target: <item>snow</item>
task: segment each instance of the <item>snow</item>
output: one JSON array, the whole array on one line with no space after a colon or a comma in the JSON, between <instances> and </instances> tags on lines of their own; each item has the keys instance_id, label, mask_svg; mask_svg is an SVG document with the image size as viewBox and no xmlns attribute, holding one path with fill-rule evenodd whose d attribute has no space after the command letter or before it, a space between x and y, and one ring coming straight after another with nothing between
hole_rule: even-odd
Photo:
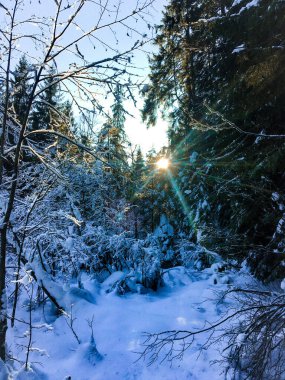
<instances>
[{"instance_id":1,"label":"snow","mask_svg":"<svg viewBox=\"0 0 285 380\"><path fill-rule=\"evenodd\" d=\"M108 292L109 289L113 287L115 283L119 281L124 279L126 276L125 272L117 271L113 273L102 283L102 290L103 288L105 292Z\"/></svg>"},{"instance_id":2,"label":"snow","mask_svg":"<svg viewBox=\"0 0 285 380\"><path fill-rule=\"evenodd\" d=\"M253 0L248 3L241 9L239 13L241 13L243 10L248 9L252 7L257 6L259 2L259 0ZM232 5L232 7L239 5L243 0L235 0Z\"/></svg>"},{"instance_id":3,"label":"snow","mask_svg":"<svg viewBox=\"0 0 285 380\"><path fill-rule=\"evenodd\" d=\"M234 53L238 53L244 50L245 50L245 46L246 45L242 44L238 46L231 52Z\"/></svg>"},{"instance_id":4,"label":"snow","mask_svg":"<svg viewBox=\"0 0 285 380\"><path fill-rule=\"evenodd\" d=\"M33 311L33 324L38 327L33 329L33 348L30 354L31 363L28 373L19 367L16 379L21 380L35 379L60 380L69 378L79 380L147 380L151 379L180 380L186 379L197 380L221 380L225 378L220 365L209 364L220 357L219 348L212 346L207 350L200 350L207 336L199 336L190 349L186 351L183 360L170 363L166 360L161 363L162 358L148 367L148 358L139 360L138 352L142 352L143 332L157 332L174 329L184 330L202 328L206 321L215 321L220 318L222 310L226 310L226 305L221 304L217 305L215 291L225 289L229 286L225 284L228 274L219 272L221 265L215 264L210 268L200 271L180 267L170 268L164 271L163 278L164 285L156 292L150 291L146 294L130 293L120 297L114 292L105 293L107 289L116 282L125 278L124 272L115 272L99 286L95 280L86 275L82 276L83 289L95 299L96 303L89 302L84 296L77 295L72 305L73 327L81 343L77 342L68 324L71 309L67 309L65 315L55 316L52 307L45 307L44 315L41 307ZM25 352L17 348L17 337L23 336L28 327L19 323L12 329L8 329L9 343L18 354L18 359L25 360ZM28 311L24 309L18 311L18 318L28 320ZM94 340L90 326L90 320L93 320ZM213 275L219 280L214 286ZM43 363L40 367L37 363Z\"/></svg>"},{"instance_id":5,"label":"snow","mask_svg":"<svg viewBox=\"0 0 285 380\"><path fill-rule=\"evenodd\" d=\"M197 21L198 23L202 23L201 22L206 24L209 23L214 22L217 20L221 20L225 18L226 17L234 17L238 16L243 12L252 8L252 7L256 7L259 5L259 1L261 0L253 0L249 2L238 11L238 13L233 13L229 15L228 14L229 9L225 9L226 11L226 15L220 15L207 18L202 18ZM243 2L245 0L235 0L232 5L231 8L233 8Z\"/></svg>"},{"instance_id":6,"label":"snow","mask_svg":"<svg viewBox=\"0 0 285 380\"><path fill-rule=\"evenodd\" d=\"M281 234L282 234L283 228L285 224L285 215L283 215L281 219L279 221L277 225L276 232L276 233Z\"/></svg>"},{"instance_id":7,"label":"snow","mask_svg":"<svg viewBox=\"0 0 285 380\"><path fill-rule=\"evenodd\" d=\"M272 195L272 200L274 201L278 201L280 199L280 195L276 192L273 192Z\"/></svg>"},{"instance_id":8,"label":"snow","mask_svg":"<svg viewBox=\"0 0 285 380\"><path fill-rule=\"evenodd\" d=\"M243 0L235 0L232 5L232 7L233 7L240 4Z\"/></svg>"},{"instance_id":9,"label":"snow","mask_svg":"<svg viewBox=\"0 0 285 380\"><path fill-rule=\"evenodd\" d=\"M68 252L72 252L71 251L73 247L73 238L69 236L66 240L63 245Z\"/></svg>"},{"instance_id":10,"label":"snow","mask_svg":"<svg viewBox=\"0 0 285 380\"><path fill-rule=\"evenodd\" d=\"M193 164L197 161L198 155L198 153L194 151L194 153L193 151L189 159L190 163Z\"/></svg>"},{"instance_id":11,"label":"snow","mask_svg":"<svg viewBox=\"0 0 285 380\"><path fill-rule=\"evenodd\" d=\"M276 192L273 192L271 198L272 200L278 204L278 207L280 211L283 211L285 209L285 205L283 203L280 198L280 194Z\"/></svg>"},{"instance_id":12,"label":"snow","mask_svg":"<svg viewBox=\"0 0 285 380\"><path fill-rule=\"evenodd\" d=\"M160 223L159 225L154 232L154 236L160 237L173 236L174 230L172 226L170 224L165 214L162 214L160 218Z\"/></svg>"},{"instance_id":13,"label":"snow","mask_svg":"<svg viewBox=\"0 0 285 380\"><path fill-rule=\"evenodd\" d=\"M239 348L243 343L245 339L246 334L242 333L238 334L238 335L236 339L236 343Z\"/></svg>"},{"instance_id":14,"label":"snow","mask_svg":"<svg viewBox=\"0 0 285 380\"><path fill-rule=\"evenodd\" d=\"M36 366L29 365L27 369L23 367L18 373L15 380L48 380L48 378L42 371L37 368L34 367Z\"/></svg>"},{"instance_id":15,"label":"snow","mask_svg":"<svg viewBox=\"0 0 285 380\"><path fill-rule=\"evenodd\" d=\"M2 360L0 358L0 380L8 380L8 370L6 366Z\"/></svg>"}]
</instances>

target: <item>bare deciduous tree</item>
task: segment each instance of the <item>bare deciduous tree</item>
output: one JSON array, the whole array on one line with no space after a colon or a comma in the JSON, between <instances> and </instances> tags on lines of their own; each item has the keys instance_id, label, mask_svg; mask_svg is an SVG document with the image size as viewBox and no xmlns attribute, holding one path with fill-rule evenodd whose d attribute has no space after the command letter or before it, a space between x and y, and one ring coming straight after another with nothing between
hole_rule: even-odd
<instances>
[{"instance_id":1,"label":"bare deciduous tree","mask_svg":"<svg viewBox=\"0 0 285 380\"><path fill-rule=\"evenodd\" d=\"M121 1L109 0L102 1L86 0L76 0L71 3L67 0L47 0L41 6L38 1L28 0L2 0L0 4L1 25L7 24L1 30L1 51L0 79L4 89L1 102L0 159L0 185L7 190L7 203L2 208L0 250L0 359L5 360L6 355L5 346L7 325L5 284L7 244L7 234L14 205L23 150L28 150L53 171L54 167L46 162L44 154L36 145L33 136L46 134L55 135L60 139L67 138L69 142L98 158L96 154L76 141L74 136L66 136L55 130L51 124L48 130L30 130L31 112L36 102L42 101L41 94L51 86L59 85L63 93L67 94L83 115L88 111L97 112L103 109L100 100L105 88L110 93L119 81L131 91L132 85L131 75L137 75L132 65L132 57L135 51L140 50L150 37L143 32L149 26L145 18L148 9L155 0L138 0L133 2L131 7L126 7ZM13 108L13 67L21 54L26 54L30 64L26 79L30 82L30 91L22 123L18 120ZM10 172L5 176L7 162L10 166ZM120 39L124 39L124 49L120 45ZM13 142L7 137L13 133ZM45 86L47 77L51 83ZM52 67L55 68L54 73L50 72ZM56 113L53 106L49 105Z\"/></svg>"},{"instance_id":2,"label":"bare deciduous tree","mask_svg":"<svg viewBox=\"0 0 285 380\"><path fill-rule=\"evenodd\" d=\"M176 330L145 334L144 348L139 357L147 359L150 365L158 360L167 360L171 362L177 359L181 360L186 352L194 343L196 336L204 335L204 343L199 349L207 349L212 343L220 347L221 357L219 363L224 364L226 378L235 379L265 380L267 379L280 380L284 378L285 369L284 360L285 336L284 332L285 300L284 292L269 291L258 288L254 289L234 289L224 292L220 301L229 296L234 297L236 306L217 321L211 322L205 322L205 328L189 330Z\"/></svg>"}]
</instances>

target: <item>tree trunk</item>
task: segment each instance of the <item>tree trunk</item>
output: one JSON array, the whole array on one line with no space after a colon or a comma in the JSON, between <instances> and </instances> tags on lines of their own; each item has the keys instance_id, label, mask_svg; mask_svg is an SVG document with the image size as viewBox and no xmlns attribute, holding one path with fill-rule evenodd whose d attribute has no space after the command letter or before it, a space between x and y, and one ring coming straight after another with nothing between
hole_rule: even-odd
<instances>
[{"instance_id":1,"label":"tree trunk","mask_svg":"<svg viewBox=\"0 0 285 380\"><path fill-rule=\"evenodd\" d=\"M0 254L0 296L1 294L0 301L0 357L5 363L6 355L6 344L5 346L6 338L7 325L6 310L6 285L5 281L6 265L6 245L7 225L3 225L1 232L1 238L0 245L1 243Z\"/></svg>"}]
</instances>

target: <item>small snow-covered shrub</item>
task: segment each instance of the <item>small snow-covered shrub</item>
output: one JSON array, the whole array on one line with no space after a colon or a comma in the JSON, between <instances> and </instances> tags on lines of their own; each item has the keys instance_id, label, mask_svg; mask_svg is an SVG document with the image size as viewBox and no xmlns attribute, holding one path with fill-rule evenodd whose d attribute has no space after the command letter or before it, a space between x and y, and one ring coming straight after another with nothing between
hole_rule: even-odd
<instances>
[{"instance_id":1,"label":"small snow-covered shrub","mask_svg":"<svg viewBox=\"0 0 285 380\"><path fill-rule=\"evenodd\" d=\"M228 295L234 295L235 299L239 301L238 308L232 314L231 324L227 327L221 337L222 339L227 341L227 350L224 351L224 356L229 365L228 370L231 379L283 380L285 377L285 357L284 353L285 346L284 323L285 312L284 293L277 291L268 291L268 289L259 285L255 288L244 290L236 293L233 289Z\"/></svg>"},{"instance_id":2,"label":"small snow-covered shrub","mask_svg":"<svg viewBox=\"0 0 285 380\"><path fill-rule=\"evenodd\" d=\"M232 267L223 262L215 262L217 263L212 264L210 270L212 273L210 280L213 284L230 284L232 281L230 268Z\"/></svg>"},{"instance_id":3,"label":"small snow-covered shrub","mask_svg":"<svg viewBox=\"0 0 285 380\"><path fill-rule=\"evenodd\" d=\"M268 283L277 279L283 279L285 276L285 253L274 252L270 251L269 252L262 249L258 250L256 249L250 252L247 261L249 267L254 276L266 283Z\"/></svg>"},{"instance_id":4,"label":"small snow-covered shrub","mask_svg":"<svg viewBox=\"0 0 285 380\"><path fill-rule=\"evenodd\" d=\"M16 373L15 380L47 380L48 378L46 374L37 368L33 365L29 364L27 368L23 367L17 374Z\"/></svg>"},{"instance_id":5,"label":"small snow-covered shrub","mask_svg":"<svg viewBox=\"0 0 285 380\"><path fill-rule=\"evenodd\" d=\"M211 267L212 264L222 261L220 257L217 253L210 251L199 245L194 244L186 240L182 240L178 242L177 250L178 249L181 262L182 265L188 268L191 267L201 270L205 268Z\"/></svg>"},{"instance_id":6,"label":"small snow-covered shrub","mask_svg":"<svg viewBox=\"0 0 285 380\"><path fill-rule=\"evenodd\" d=\"M118 292L122 294L127 291L133 291L137 287L133 284L141 284L146 288L157 289L161 280L161 275L160 271L161 263L160 259L161 255L157 241L154 239L148 238L144 240L138 240L129 237L124 234L110 236L100 227L89 231L84 240L89 247L92 254L88 256L86 266L90 272L98 274L98 281L102 277L102 273L111 273L119 271L128 275L127 277L119 279L116 284Z\"/></svg>"},{"instance_id":7,"label":"small snow-covered shrub","mask_svg":"<svg viewBox=\"0 0 285 380\"><path fill-rule=\"evenodd\" d=\"M9 373L8 369L6 365L2 360L1 358L0 361L0 380L13 380L11 379L13 378L9 377Z\"/></svg>"},{"instance_id":8,"label":"small snow-covered shrub","mask_svg":"<svg viewBox=\"0 0 285 380\"><path fill-rule=\"evenodd\" d=\"M156 243L160 248L162 255L161 259L163 268L168 268L177 265L177 262L173 248L174 238L174 229L171 224L170 224L166 215L162 214L160 218L160 222L154 233L152 237L153 240L156 240Z\"/></svg>"},{"instance_id":9,"label":"small snow-covered shrub","mask_svg":"<svg viewBox=\"0 0 285 380\"><path fill-rule=\"evenodd\" d=\"M285 221L284 204L277 193L272 193L272 199L275 205L276 215L281 214L275 225L275 229L270 242L266 247L256 247L250 251L247 259L247 263L252 273L259 279L266 283L276 280L285 278Z\"/></svg>"}]
</instances>

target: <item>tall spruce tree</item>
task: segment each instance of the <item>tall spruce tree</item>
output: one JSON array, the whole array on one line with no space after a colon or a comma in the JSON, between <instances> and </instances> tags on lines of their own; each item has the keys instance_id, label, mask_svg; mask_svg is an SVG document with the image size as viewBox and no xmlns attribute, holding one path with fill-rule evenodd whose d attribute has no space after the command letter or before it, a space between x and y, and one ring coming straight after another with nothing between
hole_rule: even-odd
<instances>
[{"instance_id":1,"label":"tall spruce tree","mask_svg":"<svg viewBox=\"0 0 285 380\"><path fill-rule=\"evenodd\" d=\"M42 93L38 100L35 104L31 116L29 128L31 130L43 129L50 130L54 130L63 134L73 139L76 128L76 124L72 108L72 103L68 100L64 100L58 84L54 84L56 71L54 67L51 67L47 76L47 79L43 81L42 89ZM78 154L78 149L73 145L68 144L66 141L53 136L43 135L33 135L33 139L41 143L44 148L49 147L49 150L52 156L58 155L61 157L69 155L82 159L82 151Z\"/></svg>"},{"instance_id":2,"label":"tall spruce tree","mask_svg":"<svg viewBox=\"0 0 285 380\"><path fill-rule=\"evenodd\" d=\"M126 147L128 142L125 130L126 111L123 104L124 99L122 89L120 85L117 85L114 94L114 102L111 108L112 110L111 126L110 135L110 150L114 157L116 167L121 170L125 170L123 168L127 162L127 158Z\"/></svg>"},{"instance_id":3,"label":"tall spruce tree","mask_svg":"<svg viewBox=\"0 0 285 380\"><path fill-rule=\"evenodd\" d=\"M129 204L131 183L130 178L131 173L128 161L128 152L127 154L128 142L125 130L125 118L126 112L124 106L124 98L122 86L117 85L114 92L114 102L111 107L111 115L108 116L106 121L102 126L98 134L97 149L106 162L102 169L103 182L106 190L103 195L106 225L106 228L116 233L121 232L125 229L129 229L127 218L130 209Z\"/></svg>"},{"instance_id":4,"label":"tall spruce tree","mask_svg":"<svg viewBox=\"0 0 285 380\"><path fill-rule=\"evenodd\" d=\"M143 215L145 210L143 196L143 189L145 178L145 163L143 155L140 146L136 151L130 170L130 182L128 188L128 199L133 208L134 224L134 234L135 238L138 238L144 236L143 225Z\"/></svg>"},{"instance_id":5,"label":"tall spruce tree","mask_svg":"<svg viewBox=\"0 0 285 380\"><path fill-rule=\"evenodd\" d=\"M53 118L57 118L57 115L54 109L60 106L61 98L58 85L57 84L53 84L54 80L55 68L51 67L48 74L47 78L43 83L43 91L39 99L36 103L32 114L31 127L32 130L39 129L52 129L53 125Z\"/></svg>"},{"instance_id":6,"label":"tall spruce tree","mask_svg":"<svg viewBox=\"0 0 285 380\"><path fill-rule=\"evenodd\" d=\"M111 107L112 114L103 125L99 133L98 145L101 153L109 164L108 170L110 179L112 182L117 196L121 196L126 197L128 184L129 171L128 156L127 152L128 144L128 140L125 131L125 124L126 112L124 108L124 99L122 89L120 85L117 85L114 94L114 102Z\"/></svg>"},{"instance_id":7,"label":"tall spruce tree","mask_svg":"<svg viewBox=\"0 0 285 380\"><path fill-rule=\"evenodd\" d=\"M278 138L280 134L284 135L285 78L284 27L285 8L283 2L263 0L256 3L248 1L209 1L202 2L172 0L165 10L156 41L160 51L151 58L150 84L147 90L143 115L148 124L154 124L158 107L163 107L169 114L171 121L169 133L171 152L177 167L176 181L189 209L187 220L203 243L226 254L245 257L250 253L253 271L265 279L281 275L278 268L271 277L262 272L262 263L283 245L276 238L276 228L283 214L282 210L278 211L272 197L272 193L277 193L279 197L284 198L284 172L282 168L285 152L284 138ZM278 258L281 262L284 258L281 251ZM273 135L277 137L265 137L261 135Z\"/></svg>"},{"instance_id":8,"label":"tall spruce tree","mask_svg":"<svg viewBox=\"0 0 285 380\"><path fill-rule=\"evenodd\" d=\"M24 121L27 105L29 98L31 87L29 83L29 63L24 55L20 58L19 62L14 71L13 92L13 105L16 117L21 124Z\"/></svg>"}]
</instances>

